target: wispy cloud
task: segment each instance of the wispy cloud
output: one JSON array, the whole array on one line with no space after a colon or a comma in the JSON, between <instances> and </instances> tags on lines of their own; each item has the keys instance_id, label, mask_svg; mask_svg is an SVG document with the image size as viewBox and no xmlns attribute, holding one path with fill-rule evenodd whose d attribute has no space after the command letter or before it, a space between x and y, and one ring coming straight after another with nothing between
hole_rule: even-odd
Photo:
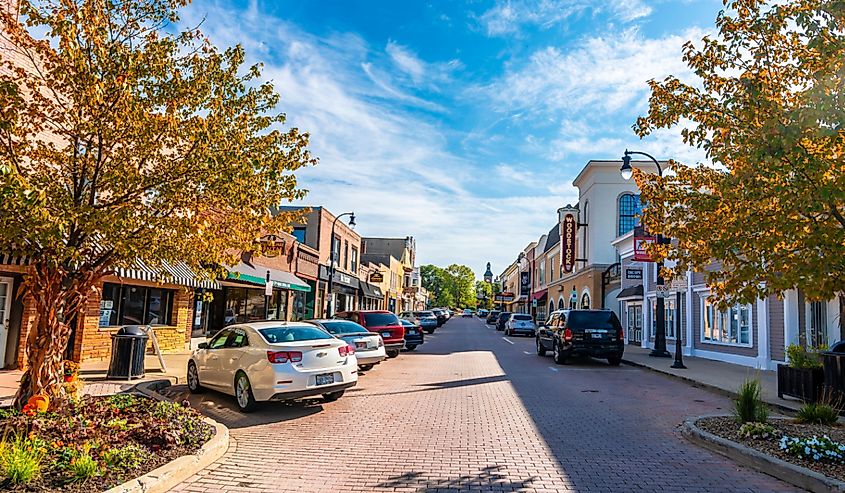
<instances>
[{"instance_id":1,"label":"wispy cloud","mask_svg":"<svg viewBox=\"0 0 845 493\"><path fill-rule=\"evenodd\" d=\"M517 33L525 26L536 26L542 29L548 29L572 21L589 14L598 15L606 14L625 23L650 15L653 9L643 0L498 0L495 5L478 17L478 22L489 36L502 36Z\"/></svg>"}]
</instances>

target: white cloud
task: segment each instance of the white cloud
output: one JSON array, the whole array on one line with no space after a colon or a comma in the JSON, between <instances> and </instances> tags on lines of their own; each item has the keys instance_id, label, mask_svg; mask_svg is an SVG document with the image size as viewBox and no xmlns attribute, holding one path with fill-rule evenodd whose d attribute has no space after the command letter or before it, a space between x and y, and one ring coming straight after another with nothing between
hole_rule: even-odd
<instances>
[{"instance_id":1,"label":"white cloud","mask_svg":"<svg viewBox=\"0 0 845 493\"><path fill-rule=\"evenodd\" d=\"M526 25L538 26L542 29L549 29L553 27L581 17L591 12L595 15L606 15L624 22L628 22L651 15L652 8L643 0L498 0L495 5L480 16L478 20L489 36L501 36L517 33Z\"/></svg>"}]
</instances>

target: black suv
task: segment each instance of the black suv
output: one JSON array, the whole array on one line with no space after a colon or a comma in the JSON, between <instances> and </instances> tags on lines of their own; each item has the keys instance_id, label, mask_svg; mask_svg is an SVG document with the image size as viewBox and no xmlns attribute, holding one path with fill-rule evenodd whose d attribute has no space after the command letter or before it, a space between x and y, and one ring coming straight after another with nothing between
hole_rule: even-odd
<instances>
[{"instance_id":1,"label":"black suv","mask_svg":"<svg viewBox=\"0 0 845 493\"><path fill-rule=\"evenodd\" d=\"M553 352L555 364L564 364L569 357L575 355L584 355L599 358L606 358L611 366L618 366L621 362L624 350L624 333L616 314L610 310L572 310L567 313L555 313L548 322L539 327L536 339L537 355L544 356L548 350Z\"/></svg>"},{"instance_id":2,"label":"black suv","mask_svg":"<svg viewBox=\"0 0 845 493\"><path fill-rule=\"evenodd\" d=\"M502 312L495 310L489 313L486 318L486 323L489 325L495 324L498 319L498 315Z\"/></svg>"},{"instance_id":3,"label":"black suv","mask_svg":"<svg viewBox=\"0 0 845 493\"><path fill-rule=\"evenodd\" d=\"M500 312L496 321L496 331L505 331L505 325L507 321L511 314L511 312Z\"/></svg>"}]
</instances>

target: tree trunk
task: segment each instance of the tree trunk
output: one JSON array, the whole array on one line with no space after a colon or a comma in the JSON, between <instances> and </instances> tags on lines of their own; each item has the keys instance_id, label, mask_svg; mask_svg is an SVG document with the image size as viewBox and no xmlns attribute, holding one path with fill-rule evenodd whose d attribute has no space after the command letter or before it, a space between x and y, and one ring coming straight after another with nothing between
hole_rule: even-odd
<instances>
[{"instance_id":1,"label":"tree trunk","mask_svg":"<svg viewBox=\"0 0 845 493\"><path fill-rule=\"evenodd\" d=\"M81 314L91 288L101 276L90 273L69 272L63 269L35 263L29 269L22 285L25 294L30 296L36 309L35 321L27 338L24 355L27 365L15 398L14 406L20 410L33 395L44 395L49 396L52 408L65 400L63 381L63 357L69 341L71 327L69 323L77 314Z\"/></svg>"},{"instance_id":2,"label":"tree trunk","mask_svg":"<svg viewBox=\"0 0 845 493\"><path fill-rule=\"evenodd\" d=\"M839 336L839 340L845 340L845 292L838 293L839 311L839 321L838 323L840 335Z\"/></svg>"}]
</instances>

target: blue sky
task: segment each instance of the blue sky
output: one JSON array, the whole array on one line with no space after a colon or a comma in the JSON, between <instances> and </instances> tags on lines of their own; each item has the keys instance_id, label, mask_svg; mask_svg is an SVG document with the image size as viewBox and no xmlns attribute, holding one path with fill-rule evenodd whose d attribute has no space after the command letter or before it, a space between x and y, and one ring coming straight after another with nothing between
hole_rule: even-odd
<instances>
[{"instance_id":1,"label":"blue sky","mask_svg":"<svg viewBox=\"0 0 845 493\"><path fill-rule=\"evenodd\" d=\"M555 223L557 208L577 200L572 180L589 159L619 158L626 147L651 152L660 159L701 160L700 153L683 145L677 129L660 132L640 142L630 126L647 108L647 79L690 75L681 58L681 45L711 32L722 3L716 0L552 0L380 1L196 0L182 16L187 26L203 20L202 29L219 47L242 43L250 61L264 63L264 77L274 82L289 123L311 133L311 148L321 163L297 174L300 184L310 191L305 204L325 206L336 213L354 210L358 217L357 231L364 236L416 236L419 263L466 263L480 275L489 260L498 274L530 242L536 240Z\"/></svg>"}]
</instances>

